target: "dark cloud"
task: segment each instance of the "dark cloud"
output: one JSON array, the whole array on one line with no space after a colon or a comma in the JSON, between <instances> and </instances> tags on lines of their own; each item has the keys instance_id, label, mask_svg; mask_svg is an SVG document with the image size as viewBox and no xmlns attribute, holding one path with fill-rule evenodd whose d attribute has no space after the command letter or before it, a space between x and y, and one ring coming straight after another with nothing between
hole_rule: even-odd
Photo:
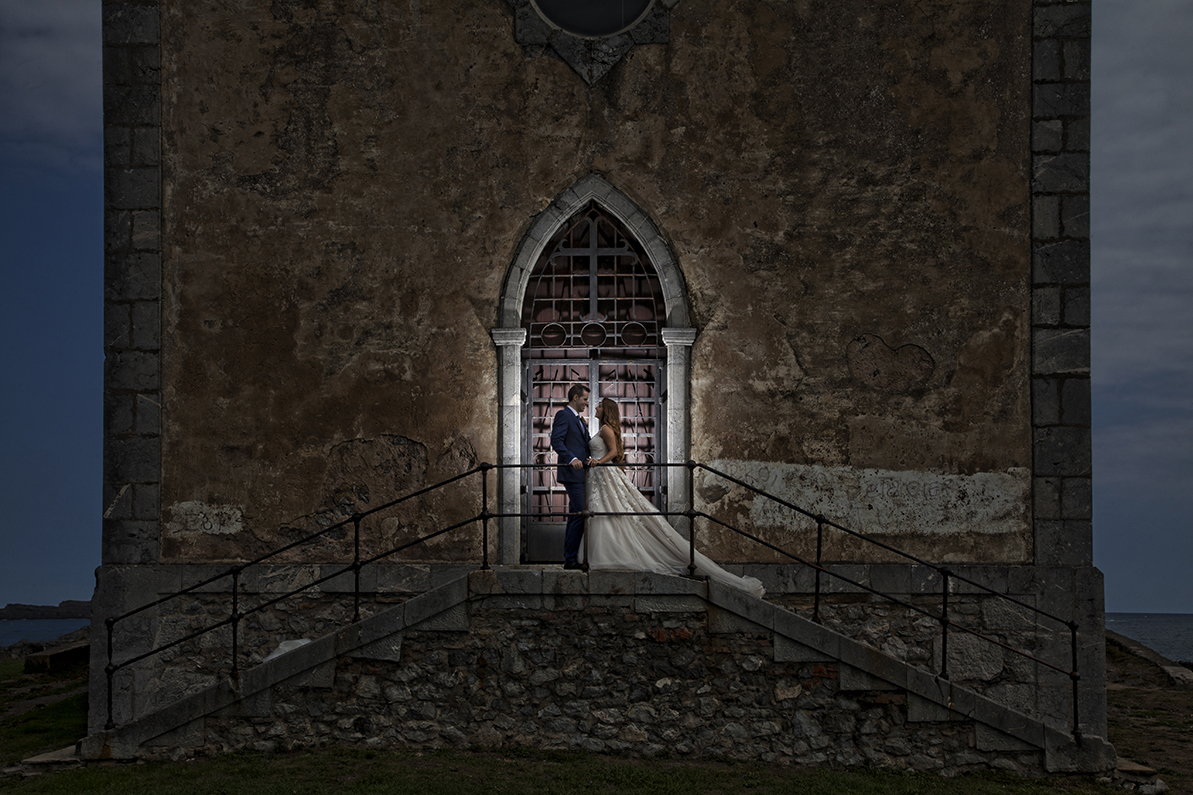
<instances>
[{"instance_id":1,"label":"dark cloud","mask_svg":"<svg viewBox=\"0 0 1193 795\"><path fill-rule=\"evenodd\" d=\"M6 161L63 170L83 168L97 172L101 166L102 105L101 10L100 0L0 0L0 137Z\"/></svg>"},{"instance_id":2,"label":"dark cloud","mask_svg":"<svg viewBox=\"0 0 1193 795\"><path fill-rule=\"evenodd\" d=\"M1095 562L1105 573L1107 610L1193 612L1193 582L1187 575L1193 513L1193 190L1193 3L1183 0L1100 0L1094 4L1091 152L1092 323L1095 510Z\"/></svg>"}]
</instances>

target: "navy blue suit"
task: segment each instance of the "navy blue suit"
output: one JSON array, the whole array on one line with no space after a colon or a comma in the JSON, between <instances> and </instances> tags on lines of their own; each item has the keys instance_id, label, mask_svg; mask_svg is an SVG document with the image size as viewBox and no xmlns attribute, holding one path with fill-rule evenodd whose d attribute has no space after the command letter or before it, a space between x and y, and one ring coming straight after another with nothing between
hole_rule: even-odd
<instances>
[{"instance_id":1,"label":"navy blue suit","mask_svg":"<svg viewBox=\"0 0 1193 795\"><path fill-rule=\"evenodd\" d=\"M569 498L569 513L579 513L585 509L586 496L585 487L585 470L572 467L571 460L578 459L583 463L590 459L588 429L586 423L569 407L565 406L554 417L551 434L551 447L558 454L557 481L564 486ZM573 516L568 519L565 533L564 546L565 563L576 563L584 530L584 519L579 516Z\"/></svg>"}]
</instances>

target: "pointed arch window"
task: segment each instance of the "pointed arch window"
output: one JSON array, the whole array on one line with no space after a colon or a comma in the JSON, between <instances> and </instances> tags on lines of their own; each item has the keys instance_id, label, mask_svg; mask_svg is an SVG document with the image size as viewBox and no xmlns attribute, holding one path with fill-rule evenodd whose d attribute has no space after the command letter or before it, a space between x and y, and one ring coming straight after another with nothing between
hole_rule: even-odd
<instances>
[{"instance_id":1,"label":"pointed arch window","mask_svg":"<svg viewBox=\"0 0 1193 795\"><path fill-rule=\"evenodd\" d=\"M660 280L640 244L616 220L592 202L584 210L567 222L550 242L533 271L523 307L523 325L528 331L527 351L535 358L589 358L594 351L613 352L629 356L659 356L663 347L659 328L666 313Z\"/></svg>"}]
</instances>

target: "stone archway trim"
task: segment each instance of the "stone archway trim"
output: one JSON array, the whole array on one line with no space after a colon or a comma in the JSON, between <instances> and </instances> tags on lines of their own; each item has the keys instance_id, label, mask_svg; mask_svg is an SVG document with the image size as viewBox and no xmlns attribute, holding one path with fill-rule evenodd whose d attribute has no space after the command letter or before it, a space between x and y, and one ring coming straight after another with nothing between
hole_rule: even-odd
<instances>
[{"instance_id":1,"label":"stone archway trim","mask_svg":"<svg viewBox=\"0 0 1193 795\"><path fill-rule=\"evenodd\" d=\"M521 352L527 335L521 324L522 306L533 268L546 245L562 225L591 201L595 201L625 225L644 247L660 278L666 313L662 335L667 348L665 414L668 464L686 461L690 449L688 411L690 349L697 334L690 324L683 279L675 258L652 220L632 201L599 175L589 174L559 195L533 222L519 246L504 285L499 307L499 325L491 330L498 357L499 451L501 464L521 464L523 395ZM521 521L513 516L502 519L499 544L499 562L510 565L520 562L521 542ZM498 500L502 514L513 514L521 510L521 473L515 469L503 470L498 483ZM665 476L665 502L670 511L686 508L688 483L683 468L669 467ZM686 533L685 520L675 522L677 529Z\"/></svg>"},{"instance_id":2,"label":"stone archway trim","mask_svg":"<svg viewBox=\"0 0 1193 795\"><path fill-rule=\"evenodd\" d=\"M682 275L675 259L657 227L645 212L601 176L591 173L560 194L533 222L520 244L504 285L499 312L499 328L520 328L522 304L533 268L547 243L559 228L588 202L594 200L626 226L644 247L660 278L666 310L665 327L688 328L690 324Z\"/></svg>"}]
</instances>

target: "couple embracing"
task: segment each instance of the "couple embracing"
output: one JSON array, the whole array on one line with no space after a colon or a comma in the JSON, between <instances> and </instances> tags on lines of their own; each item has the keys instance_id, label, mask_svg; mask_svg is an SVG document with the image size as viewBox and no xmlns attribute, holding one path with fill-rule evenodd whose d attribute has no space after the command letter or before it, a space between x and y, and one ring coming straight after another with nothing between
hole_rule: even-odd
<instances>
[{"instance_id":1,"label":"couple embracing","mask_svg":"<svg viewBox=\"0 0 1193 795\"><path fill-rule=\"evenodd\" d=\"M635 487L619 466L598 466L607 463L622 464L625 460L617 402L607 398L601 400L594 413L600 425L599 435L589 438L587 416L590 389L578 383L569 389L567 405L556 414L552 425L551 444L558 457L557 480L564 486L569 498L569 516L564 539L565 569L646 571L676 575L688 575L689 544ZM761 598L765 592L758 578L733 576L703 554L695 552L696 575L712 578ZM582 555L581 542L586 533L584 518L579 515L586 507L596 513L639 514L635 515L594 516L588 526L587 559Z\"/></svg>"}]
</instances>

